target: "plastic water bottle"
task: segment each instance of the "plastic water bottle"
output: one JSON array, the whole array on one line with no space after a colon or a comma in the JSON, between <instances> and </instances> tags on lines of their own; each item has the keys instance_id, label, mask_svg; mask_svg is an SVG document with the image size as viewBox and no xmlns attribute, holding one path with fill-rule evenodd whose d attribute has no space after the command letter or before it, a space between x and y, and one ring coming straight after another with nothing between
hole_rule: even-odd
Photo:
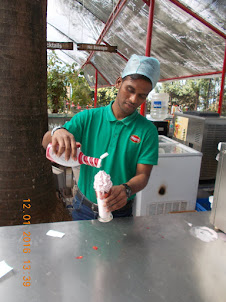
<instances>
[{"instance_id":1,"label":"plastic water bottle","mask_svg":"<svg viewBox=\"0 0 226 302\"><path fill-rule=\"evenodd\" d=\"M150 114L152 119L155 120L164 120L168 115L168 107L169 95L166 93L156 93L151 96L151 110Z\"/></svg>"},{"instance_id":2,"label":"plastic water bottle","mask_svg":"<svg viewBox=\"0 0 226 302\"><path fill-rule=\"evenodd\" d=\"M54 153L52 147L52 143L48 144L46 151L46 156L49 160L59 164L63 166L70 167L75 167L80 165L83 164L91 166L98 168L102 167L101 166L102 159L108 156L109 155L108 153L104 153L104 154L99 157L101 158L96 158L84 155L80 149L81 148L77 148L77 158L76 162L71 156L68 161L65 158L65 152L59 157Z\"/></svg>"}]
</instances>

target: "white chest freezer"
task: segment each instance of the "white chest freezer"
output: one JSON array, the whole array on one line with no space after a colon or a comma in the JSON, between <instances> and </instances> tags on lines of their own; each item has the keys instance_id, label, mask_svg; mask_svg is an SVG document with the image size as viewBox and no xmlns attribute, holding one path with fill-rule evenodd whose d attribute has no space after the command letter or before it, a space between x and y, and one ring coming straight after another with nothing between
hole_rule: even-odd
<instances>
[{"instance_id":1,"label":"white chest freezer","mask_svg":"<svg viewBox=\"0 0 226 302\"><path fill-rule=\"evenodd\" d=\"M153 167L147 186L141 191L137 193L134 204L133 211L133 216L146 216L160 214L165 214L171 212L195 210L199 180L200 170L202 157L202 153L168 138L161 136L159 140L159 160L158 165Z\"/></svg>"},{"instance_id":2,"label":"white chest freezer","mask_svg":"<svg viewBox=\"0 0 226 302\"><path fill-rule=\"evenodd\" d=\"M160 135L158 136L159 140L159 147L166 145L174 144L178 144L178 143L177 141L163 135Z\"/></svg>"}]
</instances>

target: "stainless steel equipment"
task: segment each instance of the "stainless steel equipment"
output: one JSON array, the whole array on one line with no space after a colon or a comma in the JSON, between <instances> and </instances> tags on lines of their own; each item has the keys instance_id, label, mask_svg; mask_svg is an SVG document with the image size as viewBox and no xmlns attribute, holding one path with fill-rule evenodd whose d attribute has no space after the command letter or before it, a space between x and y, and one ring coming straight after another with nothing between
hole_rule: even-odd
<instances>
[{"instance_id":1,"label":"stainless steel equipment","mask_svg":"<svg viewBox=\"0 0 226 302\"><path fill-rule=\"evenodd\" d=\"M221 147L218 164L216 180L214 194L214 198L212 210L210 220L211 218L211 223L217 228L225 232L226 232L226 143L221 143Z\"/></svg>"},{"instance_id":2,"label":"stainless steel equipment","mask_svg":"<svg viewBox=\"0 0 226 302\"><path fill-rule=\"evenodd\" d=\"M222 117L216 117L212 115L200 116L201 114L199 112L195 113L194 111L194 115L190 114L176 113L174 117L174 128L173 139L192 148L203 153L200 175L200 180L213 180L216 178L217 162L215 159L218 152L217 147L219 142L226 141L226 118Z\"/></svg>"},{"instance_id":3,"label":"stainless steel equipment","mask_svg":"<svg viewBox=\"0 0 226 302\"><path fill-rule=\"evenodd\" d=\"M0 227L0 260L13 267L12 271L0 279L0 297L2 302L69 302L151 302L225 302L226 243L219 239L209 243L204 242L190 235L190 225L212 227L209 221L209 212L160 215L151 217L123 218L114 219L109 223L102 223L95 221L64 222L4 227ZM50 229L66 233L62 239L47 236L46 234ZM30 238L30 253L26 250ZM97 245L98 250L92 248Z\"/></svg>"}]
</instances>

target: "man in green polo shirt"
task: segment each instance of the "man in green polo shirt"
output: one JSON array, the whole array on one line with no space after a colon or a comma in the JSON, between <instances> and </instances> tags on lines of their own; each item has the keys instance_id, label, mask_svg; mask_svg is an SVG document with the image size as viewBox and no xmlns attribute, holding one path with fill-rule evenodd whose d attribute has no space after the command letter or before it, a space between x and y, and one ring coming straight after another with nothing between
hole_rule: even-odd
<instances>
[{"instance_id":1,"label":"man in green polo shirt","mask_svg":"<svg viewBox=\"0 0 226 302\"><path fill-rule=\"evenodd\" d=\"M105 204L108 211L112 212L114 217L124 217L132 215L132 204L135 194L146 186L153 166L157 164L158 160L158 134L155 126L149 121L138 113L136 110L146 99L149 93L154 87L159 79L160 73L159 63L156 59L148 57L133 55L128 62L122 74L116 81L116 86L119 90L115 101L112 101L108 106L84 111L75 115L71 120L61 127L54 128L51 136L50 131L46 133L43 139L43 145L46 149L48 142L52 142L54 152L59 156L65 151L65 156L67 160L71 156L76 160L76 141L82 144L81 148L83 153L88 156L99 158L103 153L108 152L109 156L102 160L102 165L100 169L86 165L81 165L78 186L79 190L74 199L73 204L74 208L72 214L73 220L93 219L97 218L98 211L95 191L93 187L94 177L99 170L103 170L108 174L110 174L113 185L110 196L105 200Z\"/></svg>"}]
</instances>

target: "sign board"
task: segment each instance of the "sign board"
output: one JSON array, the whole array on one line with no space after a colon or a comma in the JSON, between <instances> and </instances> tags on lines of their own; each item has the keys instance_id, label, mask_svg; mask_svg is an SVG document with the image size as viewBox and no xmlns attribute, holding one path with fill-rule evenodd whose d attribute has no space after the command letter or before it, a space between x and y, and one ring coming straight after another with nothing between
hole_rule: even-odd
<instances>
[{"instance_id":1,"label":"sign board","mask_svg":"<svg viewBox=\"0 0 226 302\"><path fill-rule=\"evenodd\" d=\"M113 53L114 51L116 54L117 50L117 46L102 45L98 44L92 44L78 43L77 46L77 50L92 51L100 51L109 52Z\"/></svg>"},{"instance_id":2,"label":"sign board","mask_svg":"<svg viewBox=\"0 0 226 302\"><path fill-rule=\"evenodd\" d=\"M47 49L60 49L69 50L73 50L73 42L49 42L48 40L47 45Z\"/></svg>"},{"instance_id":3,"label":"sign board","mask_svg":"<svg viewBox=\"0 0 226 302\"><path fill-rule=\"evenodd\" d=\"M181 140L186 141L187 136L188 124L189 119L186 117L177 116L175 122L174 131L174 135L177 139Z\"/></svg>"}]
</instances>

